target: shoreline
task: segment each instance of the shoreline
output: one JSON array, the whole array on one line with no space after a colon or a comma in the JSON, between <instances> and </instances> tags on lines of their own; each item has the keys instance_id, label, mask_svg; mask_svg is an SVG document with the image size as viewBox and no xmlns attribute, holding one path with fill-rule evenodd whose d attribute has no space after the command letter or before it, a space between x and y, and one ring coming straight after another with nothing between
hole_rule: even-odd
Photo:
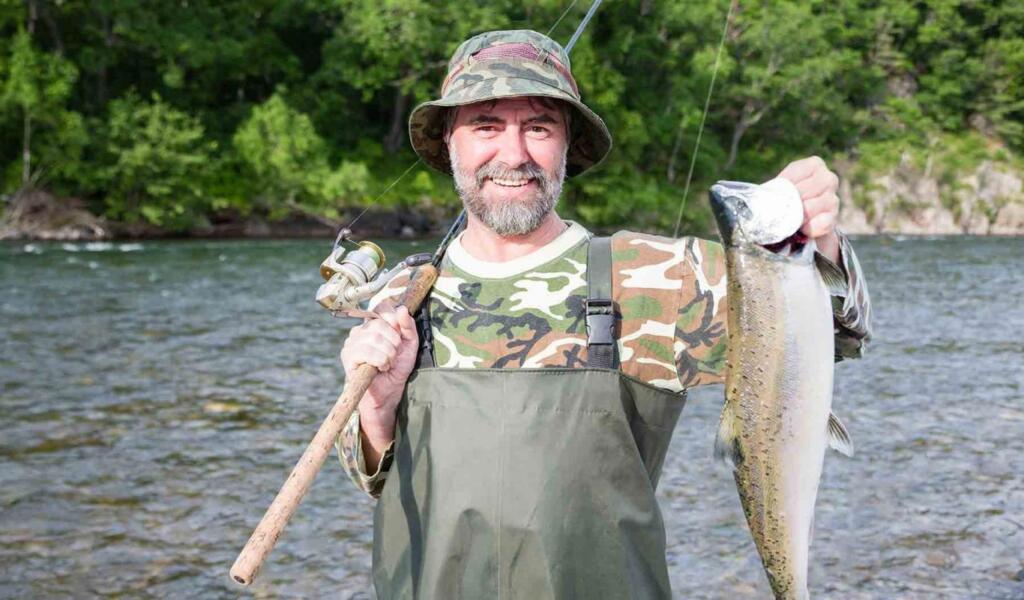
<instances>
[{"instance_id":1,"label":"shoreline","mask_svg":"<svg viewBox=\"0 0 1024 600\"><path fill-rule=\"evenodd\" d=\"M359 237L416 240L442 235L454 220L455 214L447 215L439 208L422 212L395 210L369 210L364 213L356 210L335 222L296 212L282 219L273 221L259 216L224 213L214 216L211 223L183 230L173 230L150 224L117 222L92 214L75 199L57 198L45 192L35 191L8 204L0 217L0 241L59 241L64 242L133 241L169 239L241 239L334 238L341 227L345 227L358 217L356 231Z\"/></svg>"},{"instance_id":2,"label":"shoreline","mask_svg":"<svg viewBox=\"0 0 1024 600\"><path fill-rule=\"evenodd\" d=\"M86 211L76 199L59 199L45 192L35 192L6 208L0 220L0 241L27 242L57 241L62 242L126 242L150 240L195 239L333 239L340 228L349 224L359 215L354 232L357 237L365 239L420 240L443 236L456 216L454 208L434 207L421 211L373 209L362 213L354 211L344 219L328 220L297 212L276 222L257 216L226 213L216 215L211 223L179 232L148 224L114 222ZM840 214L838 227L850 236L952 237L957 236L1009 238L1024 236L1024 215L1013 215L1003 227L977 227L967 230L951 227L951 220L929 215L928 219L901 218L872 225L858 207L846 204ZM714 231L696 231L690 234L713 239ZM608 234L611 230L595 227L595 233ZM617 229L630 229L628 224Z\"/></svg>"},{"instance_id":3,"label":"shoreline","mask_svg":"<svg viewBox=\"0 0 1024 600\"><path fill-rule=\"evenodd\" d=\"M0 243L10 244L44 242L80 243L99 242L112 242L123 243L153 241L220 240L280 240L313 239L331 240L337 236L336 231L325 226L291 222L280 223L258 222L213 227L181 232L155 230L142 232L137 230L126 231L115 228L97 236L83 235L79 232L69 232L59 229L24 231L13 231L9 228L0 229ZM848 230L840 227L850 238L874 237L887 238L936 239L960 238L1001 238L1008 239L1024 237L1024 231L988 233L910 230L906 231L880 231ZM392 228L368 228L357 227L354 232L357 238L411 241L420 241L442 237L450 225L450 221L441 227L432 227L427 229L396 231ZM713 240L714 232L697 232L688 234ZM599 229L594 232L605 235L613 232Z\"/></svg>"}]
</instances>

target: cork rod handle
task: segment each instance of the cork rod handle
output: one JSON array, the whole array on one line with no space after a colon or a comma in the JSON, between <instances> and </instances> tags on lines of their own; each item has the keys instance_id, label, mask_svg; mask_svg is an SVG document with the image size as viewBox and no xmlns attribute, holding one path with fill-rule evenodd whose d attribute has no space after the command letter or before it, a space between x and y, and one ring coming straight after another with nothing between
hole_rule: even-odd
<instances>
[{"instance_id":1,"label":"cork rod handle","mask_svg":"<svg viewBox=\"0 0 1024 600\"><path fill-rule=\"evenodd\" d=\"M332 446L361 399L378 373L376 367L363 363L346 382L342 393L255 529L230 570L231 577L236 583L247 586L251 584L330 453ZM437 278L437 270L430 264L416 268L405 290L398 300L398 305L405 306L411 314L417 310Z\"/></svg>"}]
</instances>

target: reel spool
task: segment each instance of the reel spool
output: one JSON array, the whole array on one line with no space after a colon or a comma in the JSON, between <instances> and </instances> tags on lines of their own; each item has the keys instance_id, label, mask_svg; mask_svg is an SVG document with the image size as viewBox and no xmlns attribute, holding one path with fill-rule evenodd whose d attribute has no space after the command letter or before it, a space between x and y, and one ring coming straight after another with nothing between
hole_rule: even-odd
<instances>
[{"instance_id":1,"label":"reel spool","mask_svg":"<svg viewBox=\"0 0 1024 600\"><path fill-rule=\"evenodd\" d=\"M326 282L339 273L355 285L362 285L372 280L385 262L385 255L380 247L369 241L358 242L358 248L345 255L344 247L338 246L332 252L320 265L320 273Z\"/></svg>"}]
</instances>

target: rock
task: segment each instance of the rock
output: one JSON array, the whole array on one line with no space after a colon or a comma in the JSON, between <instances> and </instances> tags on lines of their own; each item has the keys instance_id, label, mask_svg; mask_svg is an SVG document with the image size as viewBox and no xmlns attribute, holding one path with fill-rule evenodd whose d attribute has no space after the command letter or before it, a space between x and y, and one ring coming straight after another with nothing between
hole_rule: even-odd
<instances>
[{"instance_id":1,"label":"rock","mask_svg":"<svg viewBox=\"0 0 1024 600\"><path fill-rule=\"evenodd\" d=\"M235 414L244 410L244 407L240 403L229 401L212 401L204 404L203 409L204 412L212 414Z\"/></svg>"},{"instance_id":2,"label":"rock","mask_svg":"<svg viewBox=\"0 0 1024 600\"><path fill-rule=\"evenodd\" d=\"M954 549L938 551L940 550L928 552L924 558L925 563L932 567L941 568L949 568L955 565L959 560L959 556Z\"/></svg>"},{"instance_id":3,"label":"rock","mask_svg":"<svg viewBox=\"0 0 1024 600\"><path fill-rule=\"evenodd\" d=\"M840 196L843 200L839 217L839 227L849 233L877 233L927 235L976 234L1023 235L1024 228L1024 173L1013 171L1007 165L989 160L982 161L973 171L953 176L934 167L934 161L930 159L923 165L917 164L909 153L904 153L898 164L889 171L865 179L850 177L856 169L856 163L839 161L833 166L841 176Z\"/></svg>"},{"instance_id":4,"label":"rock","mask_svg":"<svg viewBox=\"0 0 1024 600\"><path fill-rule=\"evenodd\" d=\"M247 237L268 237L271 233L271 229L268 223L260 219L247 219L242 227L243 235Z\"/></svg>"},{"instance_id":5,"label":"rock","mask_svg":"<svg viewBox=\"0 0 1024 600\"><path fill-rule=\"evenodd\" d=\"M40 190L23 190L10 199L9 203L0 220L0 239L25 239L74 241L83 240L100 240L110 236L110 231L105 221L82 208L80 199L74 198L59 198Z\"/></svg>"},{"instance_id":6,"label":"rock","mask_svg":"<svg viewBox=\"0 0 1024 600\"><path fill-rule=\"evenodd\" d=\"M990 229L990 234L1001 235L1019 235L1024 229L1024 204L1020 203L1006 204L998 211L995 223L993 223Z\"/></svg>"}]
</instances>

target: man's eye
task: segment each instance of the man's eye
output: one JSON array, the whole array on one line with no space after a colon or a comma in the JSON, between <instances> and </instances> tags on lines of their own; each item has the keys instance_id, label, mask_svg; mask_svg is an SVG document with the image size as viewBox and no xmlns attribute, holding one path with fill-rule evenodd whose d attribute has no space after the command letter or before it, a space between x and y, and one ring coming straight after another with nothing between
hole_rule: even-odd
<instances>
[{"instance_id":1,"label":"man's eye","mask_svg":"<svg viewBox=\"0 0 1024 600\"><path fill-rule=\"evenodd\" d=\"M547 127L537 125L533 125L528 127L527 132L535 136L544 135L548 135L549 131Z\"/></svg>"}]
</instances>

